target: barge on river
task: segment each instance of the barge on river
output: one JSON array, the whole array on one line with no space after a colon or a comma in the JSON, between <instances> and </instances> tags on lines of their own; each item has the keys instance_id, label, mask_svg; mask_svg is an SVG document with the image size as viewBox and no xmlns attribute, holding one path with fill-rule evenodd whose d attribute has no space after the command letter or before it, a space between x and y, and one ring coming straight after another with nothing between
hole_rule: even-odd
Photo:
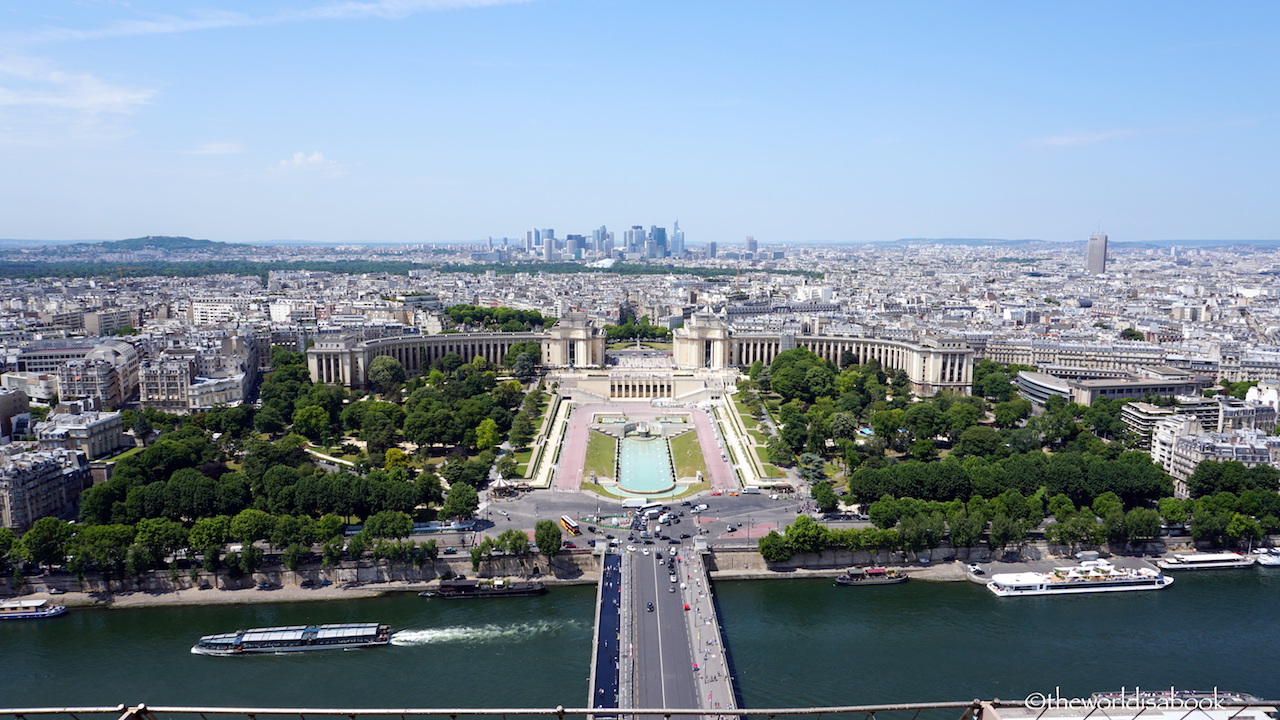
<instances>
[{"instance_id":1,"label":"barge on river","mask_svg":"<svg viewBox=\"0 0 1280 720\"><path fill-rule=\"evenodd\" d=\"M1249 567L1255 563L1255 558L1250 555L1242 555L1234 552L1206 553L1195 552L1186 554L1175 555L1155 561L1156 565L1162 569L1169 570L1228 569Z\"/></svg>"},{"instance_id":2,"label":"barge on river","mask_svg":"<svg viewBox=\"0 0 1280 720\"><path fill-rule=\"evenodd\" d=\"M0 620L42 619L54 617L64 614L68 608L62 605L55 604L46 599L18 599L0 602Z\"/></svg>"},{"instance_id":3,"label":"barge on river","mask_svg":"<svg viewBox=\"0 0 1280 720\"><path fill-rule=\"evenodd\" d=\"M910 577L899 570L880 567L871 567L867 568L853 567L835 579L835 584L841 586L883 585L905 583Z\"/></svg>"},{"instance_id":4,"label":"barge on river","mask_svg":"<svg viewBox=\"0 0 1280 720\"><path fill-rule=\"evenodd\" d=\"M418 593L423 597L433 597L449 599L508 597L537 596L546 593L545 584L539 581L509 581L501 579L450 579L441 581L437 588Z\"/></svg>"}]
</instances>

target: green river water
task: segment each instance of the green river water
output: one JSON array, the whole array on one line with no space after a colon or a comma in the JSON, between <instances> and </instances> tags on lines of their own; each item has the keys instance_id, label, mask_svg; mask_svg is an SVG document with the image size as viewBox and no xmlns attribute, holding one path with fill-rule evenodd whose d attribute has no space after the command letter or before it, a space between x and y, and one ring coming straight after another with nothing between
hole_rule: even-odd
<instances>
[{"instance_id":1,"label":"green river water","mask_svg":"<svg viewBox=\"0 0 1280 720\"><path fill-rule=\"evenodd\" d=\"M1070 597L995 598L977 584L912 582L896 586L841 588L821 580L721 582L716 587L740 691L745 707L782 707L989 698L1015 699L1060 688L1063 697L1132 686L1235 690L1269 698L1280 697L1280 570L1257 569L1181 574L1169 590ZM557 588L543 597L468 602L425 599L409 593L352 601L123 609L77 609L49 621L0 623L0 707L136 704L332 707L581 707L588 693L594 587ZM379 621L398 629L395 645L389 648L231 658L192 655L188 650L198 636L248 627L340 621Z\"/></svg>"}]
</instances>

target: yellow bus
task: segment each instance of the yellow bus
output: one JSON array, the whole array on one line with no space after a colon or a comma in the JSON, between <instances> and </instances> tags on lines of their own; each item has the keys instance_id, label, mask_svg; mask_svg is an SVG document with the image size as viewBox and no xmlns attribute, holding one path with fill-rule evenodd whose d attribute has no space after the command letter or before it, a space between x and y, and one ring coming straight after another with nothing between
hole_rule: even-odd
<instances>
[{"instance_id":1,"label":"yellow bus","mask_svg":"<svg viewBox=\"0 0 1280 720\"><path fill-rule=\"evenodd\" d=\"M560 519L560 526L572 536L576 536L581 534L580 528L577 522L567 515L563 515Z\"/></svg>"}]
</instances>

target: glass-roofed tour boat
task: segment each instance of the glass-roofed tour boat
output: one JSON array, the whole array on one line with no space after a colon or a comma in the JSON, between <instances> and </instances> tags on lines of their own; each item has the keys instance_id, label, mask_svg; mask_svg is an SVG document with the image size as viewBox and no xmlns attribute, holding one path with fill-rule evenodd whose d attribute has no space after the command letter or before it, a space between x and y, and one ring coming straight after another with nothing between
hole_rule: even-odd
<instances>
[{"instance_id":1,"label":"glass-roofed tour boat","mask_svg":"<svg viewBox=\"0 0 1280 720\"><path fill-rule=\"evenodd\" d=\"M227 633L203 636L190 651L197 654L225 656L261 653L278 653L316 650L357 648L389 644L393 632L390 626L376 623L341 623L304 626L289 626L258 628Z\"/></svg>"}]
</instances>

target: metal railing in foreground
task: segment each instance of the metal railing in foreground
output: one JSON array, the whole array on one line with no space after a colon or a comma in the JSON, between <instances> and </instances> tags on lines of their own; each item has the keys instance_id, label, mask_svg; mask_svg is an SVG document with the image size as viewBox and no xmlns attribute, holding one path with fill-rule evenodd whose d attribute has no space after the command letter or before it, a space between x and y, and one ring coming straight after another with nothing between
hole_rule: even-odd
<instances>
[{"instance_id":1,"label":"metal railing in foreground","mask_svg":"<svg viewBox=\"0 0 1280 720\"><path fill-rule=\"evenodd\" d=\"M305 720L341 717L347 720L380 720L391 717L408 719L501 717L505 720L545 718L567 719L614 718L619 719L693 717L726 720L750 717L770 719L811 716L846 716L870 720L921 720L922 713L928 718L948 717L959 720L1038 720L1042 718L1082 720L1115 720L1117 707L1109 711L1096 707L1044 709L1029 708L1026 701L978 700L931 702L796 708L744 708L719 710L666 708L430 708L307 708L223 707L126 705L90 707L0 708L0 720L42 720L65 717L75 720L180 720L188 717L201 720L243 718L248 719L287 717ZM1276 712L1276 701L1223 701L1210 710L1190 708L1175 715L1175 720L1211 719L1216 720L1257 720ZM1168 719L1169 707L1134 707L1123 713L1124 718L1152 717Z\"/></svg>"}]
</instances>

